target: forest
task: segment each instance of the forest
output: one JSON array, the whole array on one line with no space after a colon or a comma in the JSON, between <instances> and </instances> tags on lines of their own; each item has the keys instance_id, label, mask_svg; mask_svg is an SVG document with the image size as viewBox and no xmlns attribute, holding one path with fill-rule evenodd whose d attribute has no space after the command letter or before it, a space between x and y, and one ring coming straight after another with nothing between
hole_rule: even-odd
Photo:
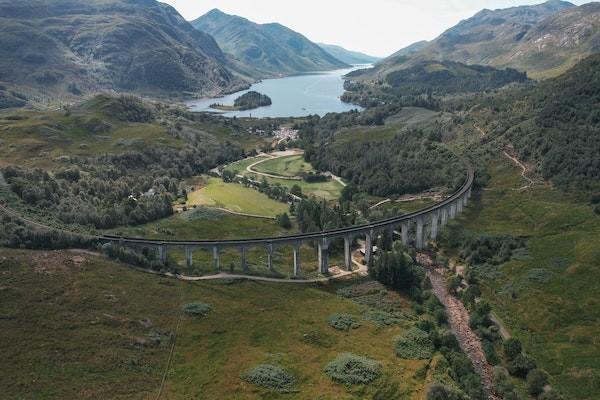
<instances>
[{"instance_id":1,"label":"forest","mask_svg":"<svg viewBox=\"0 0 600 400\"><path fill-rule=\"evenodd\" d=\"M458 188L464 180L464 164L441 143L441 136L435 133L415 129L404 132L400 132L390 139L337 143L335 133L342 124L332 123L327 116L320 119L313 119L301 126L300 132L305 150L305 160L321 171L329 171L343 178L355 192L361 192L380 197L416 193L433 188Z\"/></svg>"}]
</instances>

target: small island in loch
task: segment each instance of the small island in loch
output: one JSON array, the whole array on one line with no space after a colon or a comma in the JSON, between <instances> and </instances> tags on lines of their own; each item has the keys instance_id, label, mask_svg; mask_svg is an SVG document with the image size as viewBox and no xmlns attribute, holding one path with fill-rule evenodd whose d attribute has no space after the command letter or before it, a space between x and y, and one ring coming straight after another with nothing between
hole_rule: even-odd
<instances>
[{"instance_id":1,"label":"small island in loch","mask_svg":"<svg viewBox=\"0 0 600 400\"><path fill-rule=\"evenodd\" d=\"M254 109L265 106L270 106L272 102L271 98L268 96L255 91L251 91L242 95L235 100L233 105L214 104L210 105L211 108L220 110L225 111L242 111Z\"/></svg>"}]
</instances>

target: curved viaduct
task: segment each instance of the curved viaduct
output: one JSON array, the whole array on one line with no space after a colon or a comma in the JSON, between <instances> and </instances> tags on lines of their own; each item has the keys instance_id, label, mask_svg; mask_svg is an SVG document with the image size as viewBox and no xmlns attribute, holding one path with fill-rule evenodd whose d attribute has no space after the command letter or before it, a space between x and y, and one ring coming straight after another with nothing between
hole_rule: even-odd
<instances>
[{"instance_id":1,"label":"curved viaduct","mask_svg":"<svg viewBox=\"0 0 600 400\"><path fill-rule=\"evenodd\" d=\"M233 248L240 250L242 269L247 272L246 254L249 247L263 247L267 252L267 267L273 270L273 252L276 247L289 246L293 248L294 276L299 276L301 267L299 247L308 242L317 242L320 274L328 274L328 253L329 245L334 239L343 238L344 242L345 268L350 271L352 266L351 249L352 241L358 237L365 237L365 260L368 266L373 258L373 245L379 235L386 234L393 238L394 233L399 231L403 245L413 244L418 249L423 248L428 238L435 240L438 234L439 229L447 224L449 219L453 219L463 210L471 196L474 179L474 170L469 166L467 170L467 177L459 190L443 201L424 209L412 213L367 224L314 233L309 233L278 237L238 240L201 241L155 240L140 239L106 235L99 238L101 242L118 244L131 247L156 248L162 261L166 261L168 250L178 248L184 248L188 266L192 266L194 250L202 249L211 251L215 268L220 269L219 255L222 249Z\"/></svg>"}]
</instances>

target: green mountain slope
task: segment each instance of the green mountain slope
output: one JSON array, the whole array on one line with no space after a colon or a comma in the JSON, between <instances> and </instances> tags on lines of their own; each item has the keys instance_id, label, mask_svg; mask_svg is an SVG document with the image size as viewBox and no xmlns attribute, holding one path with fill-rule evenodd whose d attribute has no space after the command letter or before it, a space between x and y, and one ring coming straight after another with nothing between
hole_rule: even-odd
<instances>
[{"instance_id":1,"label":"green mountain slope","mask_svg":"<svg viewBox=\"0 0 600 400\"><path fill-rule=\"evenodd\" d=\"M448 60L471 64L491 65L497 67L510 67L525 71L532 77L543 78L557 75L565 71L583 58L600 50L600 4L596 2L577 7L570 3L556 0L552 0L539 5L514 7L500 10L484 10L448 30L420 50L409 55L409 60L397 59L398 54L381 62L390 70L403 68L415 61L430 60Z\"/></svg>"},{"instance_id":2,"label":"green mountain slope","mask_svg":"<svg viewBox=\"0 0 600 400\"><path fill-rule=\"evenodd\" d=\"M377 57L370 56L366 54L359 52L348 50L340 46L327 44L319 43L319 46L327 52L339 60L347 64L368 64L375 63L381 59Z\"/></svg>"},{"instance_id":3,"label":"green mountain slope","mask_svg":"<svg viewBox=\"0 0 600 400\"><path fill-rule=\"evenodd\" d=\"M258 75L264 77L268 76L287 75L298 73L333 69L347 67L348 65L337 59L303 36L277 23L257 24L241 17L226 14L216 9L191 22L194 27L213 36L223 51L230 54L244 64L254 69Z\"/></svg>"},{"instance_id":4,"label":"green mountain slope","mask_svg":"<svg viewBox=\"0 0 600 400\"><path fill-rule=\"evenodd\" d=\"M0 84L15 88L33 101L44 101L50 98L68 98L76 95L107 90L126 91L151 94L180 93L184 91L206 93L230 91L247 84L227 68L228 61L212 37L195 29L171 7L153 0L92 0L83 2L76 0L30 0L23 2L0 0Z\"/></svg>"},{"instance_id":5,"label":"green mountain slope","mask_svg":"<svg viewBox=\"0 0 600 400\"><path fill-rule=\"evenodd\" d=\"M537 165L544 178L551 180L557 186L564 189L575 187L581 188L600 187L600 110L600 54L596 54L582 61L561 76L543 81L533 88L515 89L480 102L495 112L480 115L481 125L508 144L513 146L519 158Z\"/></svg>"}]
</instances>

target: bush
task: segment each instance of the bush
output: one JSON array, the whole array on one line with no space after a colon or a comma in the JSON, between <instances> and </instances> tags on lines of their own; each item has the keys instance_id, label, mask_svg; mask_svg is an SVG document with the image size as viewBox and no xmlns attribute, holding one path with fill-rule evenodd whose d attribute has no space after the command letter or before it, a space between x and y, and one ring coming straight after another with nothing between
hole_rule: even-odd
<instances>
[{"instance_id":1,"label":"bush","mask_svg":"<svg viewBox=\"0 0 600 400\"><path fill-rule=\"evenodd\" d=\"M503 343L503 347L504 355L506 356L508 360L512 360L516 358L522 351L522 347L521 343L518 339L514 338L509 338Z\"/></svg>"},{"instance_id":2,"label":"bush","mask_svg":"<svg viewBox=\"0 0 600 400\"><path fill-rule=\"evenodd\" d=\"M378 361L368 358L349 353L343 353L339 355L325 367L325 373L334 381L345 384L366 384L371 382L378 377L380 373L381 365Z\"/></svg>"},{"instance_id":3,"label":"bush","mask_svg":"<svg viewBox=\"0 0 600 400\"><path fill-rule=\"evenodd\" d=\"M198 302L195 302L184 305L182 309L184 313L189 316L200 317L206 316L213 308L209 305L204 303Z\"/></svg>"},{"instance_id":4,"label":"bush","mask_svg":"<svg viewBox=\"0 0 600 400\"><path fill-rule=\"evenodd\" d=\"M510 362L508 366L508 370L511 375L522 378L526 378L527 374L532 370L536 368L536 362L530 356L523 354L519 354L515 359Z\"/></svg>"},{"instance_id":5,"label":"bush","mask_svg":"<svg viewBox=\"0 0 600 400\"><path fill-rule=\"evenodd\" d=\"M383 311L375 310L370 310L365 313L363 317L366 321L367 320L374 322L378 327L382 327L396 325L400 323L401 319L394 315L394 314Z\"/></svg>"},{"instance_id":6,"label":"bush","mask_svg":"<svg viewBox=\"0 0 600 400\"><path fill-rule=\"evenodd\" d=\"M292 224L288 214L287 213L283 213L276 216L276 219L280 227L281 227L285 229L290 229L292 226Z\"/></svg>"},{"instance_id":7,"label":"bush","mask_svg":"<svg viewBox=\"0 0 600 400\"><path fill-rule=\"evenodd\" d=\"M294 376L284 369L277 366L266 364L261 364L249 370L242 374L241 378L246 381L257 386L277 390L281 392L286 392L291 389L295 382Z\"/></svg>"},{"instance_id":8,"label":"bush","mask_svg":"<svg viewBox=\"0 0 600 400\"><path fill-rule=\"evenodd\" d=\"M448 386L439 383L435 383L430 386L427 392L427 400L464 400L467 398L456 390Z\"/></svg>"},{"instance_id":9,"label":"bush","mask_svg":"<svg viewBox=\"0 0 600 400\"><path fill-rule=\"evenodd\" d=\"M328 321L329 325L338 330L347 331L351 329L356 329L361 326L358 321L353 315L347 314L334 314L328 317Z\"/></svg>"},{"instance_id":10,"label":"bush","mask_svg":"<svg viewBox=\"0 0 600 400\"><path fill-rule=\"evenodd\" d=\"M494 390L502 399L507 400L520 400L521 398L516 391L514 386L508 374L507 370L501 367L494 367Z\"/></svg>"},{"instance_id":11,"label":"bush","mask_svg":"<svg viewBox=\"0 0 600 400\"><path fill-rule=\"evenodd\" d=\"M401 358L406 359L430 359L434 350L434 346L427 332L415 327L407 331L396 343L396 355Z\"/></svg>"},{"instance_id":12,"label":"bush","mask_svg":"<svg viewBox=\"0 0 600 400\"><path fill-rule=\"evenodd\" d=\"M555 391L551 389L547 391L546 391L539 396L538 399L539 400L562 400L562 397Z\"/></svg>"},{"instance_id":13,"label":"bush","mask_svg":"<svg viewBox=\"0 0 600 400\"><path fill-rule=\"evenodd\" d=\"M544 388L548 383L548 377L546 373L538 369L532 369L527 375L526 382L527 380L527 389L529 393L534 396L537 396L544 392Z\"/></svg>"}]
</instances>

